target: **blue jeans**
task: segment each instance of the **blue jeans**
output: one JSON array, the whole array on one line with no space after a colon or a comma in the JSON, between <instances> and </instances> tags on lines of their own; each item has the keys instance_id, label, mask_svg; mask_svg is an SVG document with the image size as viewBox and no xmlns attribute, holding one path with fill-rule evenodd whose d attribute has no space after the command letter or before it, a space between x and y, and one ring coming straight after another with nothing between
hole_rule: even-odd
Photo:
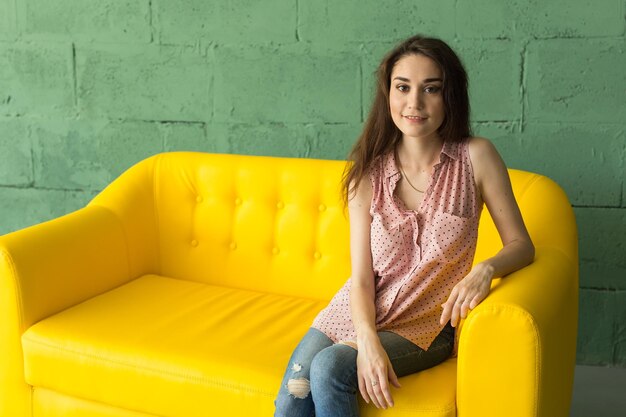
<instances>
[{"instance_id":1,"label":"blue jeans","mask_svg":"<svg viewBox=\"0 0 626 417\"><path fill-rule=\"evenodd\" d=\"M357 355L357 351L348 345L336 344L322 332L314 328L310 328L294 351L288 364L275 404L276 408L275 417L354 417L359 416L358 400ZM455 330L449 322L426 351L404 338L392 332L384 331L378 333L382 344L389 357L396 375L400 377L433 367L447 359L452 352Z\"/></svg>"}]
</instances>

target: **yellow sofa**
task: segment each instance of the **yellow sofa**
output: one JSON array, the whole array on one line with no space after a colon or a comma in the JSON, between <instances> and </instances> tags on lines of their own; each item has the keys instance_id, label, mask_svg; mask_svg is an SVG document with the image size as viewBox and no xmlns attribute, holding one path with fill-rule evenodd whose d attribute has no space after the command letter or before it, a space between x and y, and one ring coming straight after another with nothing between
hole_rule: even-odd
<instances>
[{"instance_id":1,"label":"yellow sofa","mask_svg":"<svg viewBox=\"0 0 626 417\"><path fill-rule=\"evenodd\" d=\"M290 354L314 317L350 275L347 216L338 193L344 162L333 161L187 153L163 153L140 162L117 179L84 208L63 217L0 237L0 417L118 416L272 416L274 399ZM568 417L575 360L578 299L577 237L574 216L565 194L552 180L533 173L510 170L513 187L536 248L536 262L506 278L494 280L491 293L462 323L458 335L458 355L431 369L401 379L402 389L394 391L395 407L387 412L362 404L363 416ZM502 245L486 209L480 225L477 261L495 253Z\"/></svg>"}]
</instances>

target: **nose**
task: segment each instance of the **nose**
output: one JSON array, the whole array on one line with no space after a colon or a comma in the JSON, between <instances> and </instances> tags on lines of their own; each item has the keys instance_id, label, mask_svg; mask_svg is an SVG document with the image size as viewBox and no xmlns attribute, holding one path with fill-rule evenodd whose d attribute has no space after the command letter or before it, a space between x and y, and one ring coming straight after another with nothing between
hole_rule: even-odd
<instances>
[{"instance_id":1,"label":"nose","mask_svg":"<svg viewBox=\"0 0 626 417\"><path fill-rule=\"evenodd\" d=\"M416 109L421 110L423 107L424 93L418 89L414 89L412 94L410 95L409 100L409 108L412 109Z\"/></svg>"}]
</instances>

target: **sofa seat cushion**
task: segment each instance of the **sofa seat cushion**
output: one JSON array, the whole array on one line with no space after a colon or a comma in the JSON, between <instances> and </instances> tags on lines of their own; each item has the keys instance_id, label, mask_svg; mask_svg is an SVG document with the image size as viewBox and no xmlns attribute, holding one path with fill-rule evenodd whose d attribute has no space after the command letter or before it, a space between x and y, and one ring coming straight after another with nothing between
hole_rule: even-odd
<instances>
[{"instance_id":1,"label":"sofa seat cushion","mask_svg":"<svg viewBox=\"0 0 626 417\"><path fill-rule=\"evenodd\" d=\"M37 323L24 333L23 340L26 381L30 385L91 401L106 403L121 408L166 416L194 416L217 415L272 415L274 398L291 353L319 310L325 306L326 302L222 287L152 275L147 275ZM403 389L416 395L396 395L397 412L403 408L431 410L428 415L454 415L454 403L456 362L452 359L437 367L402 379Z\"/></svg>"}]
</instances>

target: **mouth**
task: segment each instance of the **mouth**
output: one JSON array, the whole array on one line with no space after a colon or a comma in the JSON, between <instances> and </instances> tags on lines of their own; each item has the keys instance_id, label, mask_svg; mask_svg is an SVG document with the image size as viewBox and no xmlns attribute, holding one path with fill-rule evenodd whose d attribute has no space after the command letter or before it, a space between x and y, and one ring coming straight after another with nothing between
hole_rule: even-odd
<instances>
[{"instance_id":1,"label":"mouth","mask_svg":"<svg viewBox=\"0 0 626 417\"><path fill-rule=\"evenodd\" d=\"M427 117L423 117L414 115L404 115L403 117L409 120L414 121L422 121L427 119Z\"/></svg>"}]
</instances>

